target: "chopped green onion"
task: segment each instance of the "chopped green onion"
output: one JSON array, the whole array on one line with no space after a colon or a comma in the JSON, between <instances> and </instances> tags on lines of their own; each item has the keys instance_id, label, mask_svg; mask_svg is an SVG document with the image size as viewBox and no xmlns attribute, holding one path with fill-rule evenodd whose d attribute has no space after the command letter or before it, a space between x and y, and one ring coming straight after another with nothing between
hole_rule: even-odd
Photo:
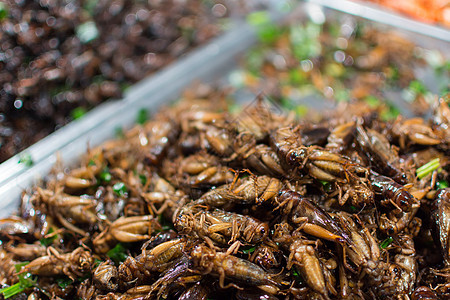
<instances>
[{"instance_id":1,"label":"chopped green onion","mask_svg":"<svg viewBox=\"0 0 450 300\"><path fill-rule=\"evenodd\" d=\"M110 169L106 168L100 173L99 177L101 181L106 182L106 183L111 181L112 177L112 176L109 172L109 170Z\"/></svg>"},{"instance_id":2,"label":"chopped green onion","mask_svg":"<svg viewBox=\"0 0 450 300\"><path fill-rule=\"evenodd\" d=\"M380 244L380 248L383 249L387 248L393 241L393 238L391 237L386 238L384 241L383 240Z\"/></svg>"},{"instance_id":3,"label":"chopped green onion","mask_svg":"<svg viewBox=\"0 0 450 300\"><path fill-rule=\"evenodd\" d=\"M249 254L254 252L256 248L255 246L253 247L252 247L248 249L244 249L241 251L245 254Z\"/></svg>"},{"instance_id":4,"label":"chopped green onion","mask_svg":"<svg viewBox=\"0 0 450 300\"><path fill-rule=\"evenodd\" d=\"M68 286L73 283L73 280L66 276L59 278L56 279L56 282L61 289L65 289Z\"/></svg>"},{"instance_id":5,"label":"chopped green onion","mask_svg":"<svg viewBox=\"0 0 450 300\"><path fill-rule=\"evenodd\" d=\"M98 38L99 34L99 32L94 21L89 21L80 25L76 28L76 35L82 43L88 43Z\"/></svg>"},{"instance_id":6,"label":"chopped green onion","mask_svg":"<svg viewBox=\"0 0 450 300\"><path fill-rule=\"evenodd\" d=\"M41 246L42 245L46 247L50 246L57 237L58 235L56 234L54 234L50 236L49 237L40 239ZM54 233L54 231L53 227L50 227L50 228L47 235Z\"/></svg>"},{"instance_id":7,"label":"chopped green onion","mask_svg":"<svg viewBox=\"0 0 450 300\"><path fill-rule=\"evenodd\" d=\"M5 300L12 297L24 291L26 288L23 287L20 282L17 283L9 287L4 288L0 290L0 294L2 294Z\"/></svg>"},{"instance_id":8,"label":"chopped green onion","mask_svg":"<svg viewBox=\"0 0 450 300\"><path fill-rule=\"evenodd\" d=\"M113 185L113 190L117 195L122 197L123 196L127 193L127 189L124 183L123 182L119 182Z\"/></svg>"},{"instance_id":9,"label":"chopped green onion","mask_svg":"<svg viewBox=\"0 0 450 300\"><path fill-rule=\"evenodd\" d=\"M357 210L358 209L354 206L352 205L351 204L350 209L352 212L356 212Z\"/></svg>"},{"instance_id":10,"label":"chopped green onion","mask_svg":"<svg viewBox=\"0 0 450 300\"><path fill-rule=\"evenodd\" d=\"M34 163L34 162L30 154L28 153L24 153L20 155L18 163L24 164L27 167L31 167Z\"/></svg>"},{"instance_id":11,"label":"chopped green onion","mask_svg":"<svg viewBox=\"0 0 450 300\"><path fill-rule=\"evenodd\" d=\"M416 170L416 174L419 179L421 179L432 172L440 167L440 159L438 158L436 158L432 160L420 167Z\"/></svg>"},{"instance_id":12,"label":"chopped green onion","mask_svg":"<svg viewBox=\"0 0 450 300\"><path fill-rule=\"evenodd\" d=\"M107 252L107 256L112 259L115 263L117 263L125 261L128 256L126 247L121 243L118 243L116 246Z\"/></svg>"},{"instance_id":13,"label":"chopped green onion","mask_svg":"<svg viewBox=\"0 0 450 300\"><path fill-rule=\"evenodd\" d=\"M437 184L438 188L441 189L448 188L449 186L449 182L448 182L445 180L440 180L442 181L438 181Z\"/></svg>"},{"instance_id":14,"label":"chopped green onion","mask_svg":"<svg viewBox=\"0 0 450 300\"><path fill-rule=\"evenodd\" d=\"M75 120L82 118L86 113L86 109L82 107L77 107L71 111L71 117Z\"/></svg>"},{"instance_id":15,"label":"chopped green onion","mask_svg":"<svg viewBox=\"0 0 450 300\"><path fill-rule=\"evenodd\" d=\"M139 124L144 124L148 119L148 110L144 108L143 108L139 110L136 118L136 122Z\"/></svg>"},{"instance_id":16,"label":"chopped green onion","mask_svg":"<svg viewBox=\"0 0 450 300\"><path fill-rule=\"evenodd\" d=\"M92 159L90 159L88 163L88 166L95 166L96 164L94 160Z\"/></svg>"}]
</instances>

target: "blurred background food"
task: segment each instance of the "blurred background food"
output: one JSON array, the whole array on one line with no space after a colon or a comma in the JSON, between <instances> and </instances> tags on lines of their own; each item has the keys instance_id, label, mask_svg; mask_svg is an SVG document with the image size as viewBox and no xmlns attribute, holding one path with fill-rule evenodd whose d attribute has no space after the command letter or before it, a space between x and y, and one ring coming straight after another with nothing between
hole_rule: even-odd
<instances>
[{"instance_id":1,"label":"blurred background food","mask_svg":"<svg viewBox=\"0 0 450 300\"><path fill-rule=\"evenodd\" d=\"M394 11L402 13L419 20L423 22L431 23L435 23L443 26L450 27L450 1L446 0L416 0L400 1L378 0L364 0L366 1L376 3L388 8Z\"/></svg>"},{"instance_id":2,"label":"blurred background food","mask_svg":"<svg viewBox=\"0 0 450 300\"><path fill-rule=\"evenodd\" d=\"M263 6L258 2L230 1L170 0L166 1L100 0L7 0L0 3L0 99L0 163L72 120L79 118L87 111L107 99L119 99L127 87L172 62L193 48L218 35L227 24L227 18L241 16L246 12Z\"/></svg>"}]
</instances>

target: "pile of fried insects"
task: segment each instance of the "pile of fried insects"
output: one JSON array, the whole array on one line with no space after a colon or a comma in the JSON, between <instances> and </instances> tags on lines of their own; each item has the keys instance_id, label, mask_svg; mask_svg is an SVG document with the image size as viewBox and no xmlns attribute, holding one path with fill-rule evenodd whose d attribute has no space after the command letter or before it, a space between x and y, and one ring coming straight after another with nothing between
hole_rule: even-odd
<instances>
[{"instance_id":1,"label":"pile of fried insects","mask_svg":"<svg viewBox=\"0 0 450 300\"><path fill-rule=\"evenodd\" d=\"M378 108L373 108L362 102L340 104L333 112L323 113L321 120L298 119L261 96L237 112L229 107L226 93L209 88L187 93L178 104L163 109L152 118L98 147L90 149L76 168L55 167L42 183L24 193L18 215L0 220L0 281L4 298L35 299L289 299L446 299L450 296L450 175L450 109L445 99L436 100L433 116L429 120L397 118L389 121L380 120Z\"/></svg>"}]
</instances>

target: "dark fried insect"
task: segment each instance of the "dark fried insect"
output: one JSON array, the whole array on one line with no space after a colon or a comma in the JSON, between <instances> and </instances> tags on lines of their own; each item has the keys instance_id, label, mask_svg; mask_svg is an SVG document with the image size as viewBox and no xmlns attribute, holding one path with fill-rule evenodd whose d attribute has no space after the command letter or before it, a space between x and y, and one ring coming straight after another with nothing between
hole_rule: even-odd
<instances>
[{"instance_id":1,"label":"dark fried insect","mask_svg":"<svg viewBox=\"0 0 450 300\"><path fill-rule=\"evenodd\" d=\"M397 183L392 179L388 177L376 174L375 172L372 172L370 179L371 185L375 193L380 195L382 197L381 204L386 205L390 204L392 205L401 211L411 211L413 204L418 203L418 201L407 191L405 187Z\"/></svg>"},{"instance_id":2,"label":"dark fried insect","mask_svg":"<svg viewBox=\"0 0 450 300\"><path fill-rule=\"evenodd\" d=\"M278 202L278 208L282 211L284 216L286 216L303 231L309 234L325 239L341 243L349 241L349 237L331 217L329 214L309 200L298 193L290 190L282 189L276 199L277 204Z\"/></svg>"},{"instance_id":3,"label":"dark fried insect","mask_svg":"<svg viewBox=\"0 0 450 300\"><path fill-rule=\"evenodd\" d=\"M442 252L444 262L447 267L450 267L450 188L446 188L437 191L435 198L435 208L432 217L434 222L433 226L438 238L437 241L439 245Z\"/></svg>"},{"instance_id":4,"label":"dark fried insect","mask_svg":"<svg viewBox=\"0 0 450 300\"><path fill-rule=\"evenodd\" d=\"M236 284L232 283L225 285L225 279L231 279L247 285L254 286L266 285L279 286L278 282L274 281L270 274L266 273L262 268L244 259L242 259L232 255L230 250L234 250L232 245L227 252L216 252L204 245L197 245L192 250L190 254L192 258L194 270L202 274L207 274L212 273L219 277L219 283L221 288L232 287L238 287Z\"/></svg>"},{"instance_id":5,"label":"dark fried insect","mask_svg":"<svg viewBox=\"0 0 450 300\"><path fill-rule=\"evenodd\" d=\"M405 184L407 181L407 177L403 170L400 170L397 165L398 154L392 150L388 140L381 134L374 130L370 129L365 130L359 123L356 127L356 140L371 163L375 171L390 177L400 184Z\"/></svg>"}]
</instances>

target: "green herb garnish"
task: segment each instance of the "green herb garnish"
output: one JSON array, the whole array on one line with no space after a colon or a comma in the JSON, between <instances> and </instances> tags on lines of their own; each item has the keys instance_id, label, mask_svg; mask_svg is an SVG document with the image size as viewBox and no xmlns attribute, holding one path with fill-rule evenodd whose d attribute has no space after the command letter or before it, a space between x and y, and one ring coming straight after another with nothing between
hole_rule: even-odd
<instances>
[{"instance_id":1,"label":"green herb garnish","mask_svg":"<svg viewBox=\"0 0 450 300\"><path fill-rule=\"evenodd\" d=\"M412 82L411 80L409 87L407 88L417 95L419 94L420 95L426 94L428 91L427 87L421 82L417 80L413 80Z\"/></svg>"},{"instance_id":2,"label":"green herb garnish","mask_svg":"<svg viewBox=\"0 0 450 300\"><path fill-rule=\"evenodd\" d=\"M371 108L375 108L379 106L381 102L377 97L370 95L364 98L364 102L366 102Z\"/></svg>"},{"instance_id":3,"label":"green herb garnish","mask_svg":"<svg viewBox=\"0 0 450 300\"><path fill-rule=\"evenodd\" d=\"M344 89L337 89L336 91L335 89L334 95L335 99L339 102L343 102L351 100L350 99L350 92L348 90Z\"/></svg>"},{"instance_id":4,"label":"green herb garnish","mask_svg":"<svg viewBox=\"0 0 450 300\"><path fill-rule=\"evenodd\" d=\"M292 274L294 277L296 282L299 283L303 283L304 281L302 276L298 271L296 267L294 266L292 269Z\"/></svg>"},{"instance_id":5,"label":"green herb garnish","mask_svg":"<svg viewBox=\"0 0 450 300\"><path fill-rule=\"evenodd\" d=\"M113 185L113 190L118 196L123 197L127 193L127 189L124 183L123 182L119 182Z\"/></svg>"},{"instance_id":6,"label":"green herb garnish","mask_svg":"<svg viewBox=\"0 0 450 300\"><path fill-rule=\"evenodd\" d=\"M86 113L86 109L82 107L77 107L71 111L71 117L75 120L82 118Z\"/></svg>"},{"instance_id":7,"label":"green herb garnish","mask_svg":"<svg viewBox=\"0 0 450 300\"><path fill-rule=\"evenodd\" d=\"M136 119L136 123L140 124L144 124L148 119L148 110L144 108L143 108L139 110Z\"/></svg>"},{"instance_id":8,"label":"green herb garnish","mask_svg":"<svg viewBox=\"0 0 450 300\"><path fill-rule=\"evenodd\" d=\"M106 168L99 174L99 178L101 181L106 183L111 181L112 177L112 175L110 173L108 168Z\"/></svg>"},{"instance_id":9,"label":"green herb garnish","mask_svg":"<svg viewBox=\"0 0 450 300\"><path fill-rule=\"evenodd\" d=\"M248 249L244 249L241 251L245 254L249 254L254 252L256 248L256 246L252 247Z\"/></svg>"},{"instance_id":10,"label":"green herb garnish","mask_svg":"<svg viewBox=\"0 0 450 300\"><path fill-rule=\"evenodd\" d=\"M383 249L387 248L393 241L393 238L391 237L386 238L384 241L383 240L380 244L380 248Z\"/></svg>"},{"instance_id":11,"label":"green herb garnish","mask_svg":"<svg viewBox=\"0 0 450 300\"><path fill-rule=\"evenodd\" d=\"M19 163L23 164L27 167L31 167L34 163L34 162L30 154L28 153L22 153L19 158L18 164Z\"/></svg>"},{"instance_id":12,"label":"green herb garnish","mask_svg":"<svg viewBox=\"0 0 450 300\"><path fill-rule=\"evenodd\" d=\"M42 245L46 247L50 246L57 237L59 235L55 234L51 234L55 232L53 228L54 227L50 227L49 231L48 231L47 235L51 235L49 237L40 239L41 246Z\"/></svg>"},{"instance_id":13,"label":"green herb garnish","mask_svg":"<svg viewBox=\"0 0 450 300\"><path fill-rule=\"evenodd\" d=\"M380 116L383 121L387 121L395 119L400 113L400 112L396 107L392 106L388 106L388 109L387 109L382 112L381 112Z\"/></svg>"},{"instance_id":14,"label":"green herb garnish","mask_svg":"<svg viewBox=\"0 0 450 300\"><path fill-rule=\"evenodd\" d=\"M57 280L56 281L56 282L61 289L65 289L68 286L73 283L73 280L66 276L55 279Z\"/></svg>"},{"instance_id":15,"label":"green herb garnish","mask_svg":"<svg viewBox=\"0 0 450 300\"><path fill-rule=\"evenodd\" d=\"M449 186L449 182L445 180L442 180L437 182L437 187L440 189L448 188Z\"/></svg>"},{"instance_id":16,"label":"green herb garnish","mask_svg":"<svg viewBox=\"0 0 450 300\"><path fill-rule=\"evenodd\" d=\"M103 261L96 258L95 257L94 263L94 267L97 268Z\"/></svg>"},{"instance_id":17,"label":"green herb garnish","mask_svg":"<svg viewBox=\"0 0 450 300\"><path fill-rule=\"evenodd\" d=\"M142 185L145 186L147 182L147 177L145 175L141 174L140 173L139 178L140 180Z\"/></svg>"},{"instance_id":18,"label":"green herb garnish","mask_svg":"<svg viewBox=\"0 0 450 300\"><path fill-rule=\"evenodd\" d=\"M257 32L259 40L264 43L270 44L274 42L279 38L282 33L278 26L271 24L268 24L261 26L258 28L258 32Z\"/></svg>"},{"instance_id":19,"label":"green herb garnish","mask_svg":"<svg viewBox=\"0 0 450 300\"><path fill-rule=\"evenodd\" d=\"M118 243L116 246L107 252L107 256L110 258L117 264L120 262L121 262L125 261L128 256L126 247L121 243Z\"/></svg>"},{"instance_id":20,"label":"green herb garnish","mask_svg":"<svg viewBox=\"0 0 450 300\"><path fill-rule=\"evenodd\" d=\"M331 186L330 182L326 181L324 181L320 180L320 182L323 186L325 191L331 191Z\"/></svg>"},{"instance_id":21,"label":"green herb garnish","mask_svg":"<svg viewBox=\"0 0 450 300\"><path fill-rule=\"evenodd\" d=\"M432 172L440 167L440 159L438 158L436 158L432 160L420 167L416 170L416 174L419 179L421 179Z\"/></svg>"}]
</instances>

